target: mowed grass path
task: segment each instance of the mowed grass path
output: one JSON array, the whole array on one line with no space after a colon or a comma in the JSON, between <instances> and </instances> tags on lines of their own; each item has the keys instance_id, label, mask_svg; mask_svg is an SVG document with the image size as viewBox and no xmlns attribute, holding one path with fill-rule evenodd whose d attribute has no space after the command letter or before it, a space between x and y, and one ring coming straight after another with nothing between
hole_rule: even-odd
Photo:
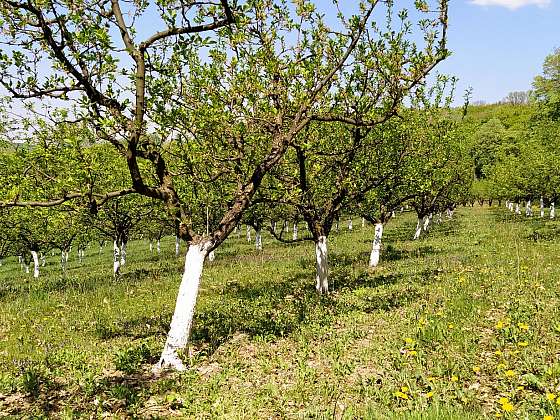
<instances>
[{"instance_id":1,"label":"mowed grass path","mask_svg":"<svg viewBox=\"0 0 560 420\"><path fill-rule=\"evenodd\" d=\"M39 280L22 274L16 261L10 259L0 270L0 417L83 417L284 418L527 418L560 418L560 222L513 216L503 208L459 208L455 219L435 226L424 240L411 241L416 220L411 213L400 214L386 228L381 266L373 271L366 269L374 229L355 220L353 233L343 228L329 240L332 294L321 297L314 292L314 249L310 241L286 246L265 237L264 252L258 252L241 237L233 237L217 251L217 261L206 265L195 320L187 372L154 378L149 372L163 345L174 306L184 258L174 258L172 238L164 242L161 256L149 253L146 241L136 241L129 246L129 258L120 280L111 278L111 250L88 249L83 265L73 260L66 276L61 276L57 256L50 258Z\"/></svg>"}]
</instances>

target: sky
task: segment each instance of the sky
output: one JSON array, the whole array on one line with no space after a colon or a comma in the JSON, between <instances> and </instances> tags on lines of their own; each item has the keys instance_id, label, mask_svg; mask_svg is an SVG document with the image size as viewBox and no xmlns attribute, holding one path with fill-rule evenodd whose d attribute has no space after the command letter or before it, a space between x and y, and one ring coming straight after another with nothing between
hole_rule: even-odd
<instances>
[{"instance_id":1,"label":"sky","mask_svg":"<svg viewBox=\"0 0 560 420\"><path fill-rule=\"evenodd\" d=\"M496 102L504 98L509 92L529 90L535 76L542 73L542 64L546 56L553 52L554 48L560 47L560 0L449 0L449 32L448 47L454 53L438 67L438 71L459 77L457 98L460 102L462 93L469 86L473 88L472 101Z\"/></svg>"}]
</instances>

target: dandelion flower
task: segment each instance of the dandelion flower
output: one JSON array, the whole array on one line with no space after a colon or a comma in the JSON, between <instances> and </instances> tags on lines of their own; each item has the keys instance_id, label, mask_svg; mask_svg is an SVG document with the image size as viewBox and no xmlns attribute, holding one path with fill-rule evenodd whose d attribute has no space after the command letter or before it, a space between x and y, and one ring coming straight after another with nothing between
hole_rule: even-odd
<instances>
[{"instance_id":1,"label":"dandelion flower","mask_svg":"<svg viewBox=\"0 0 560 420\"><path fill-rule=\"evenodd\" d=\"M403 400L408 400L409 398L409 396L405 393L398 391L393 394L396 398L405 399Z\"/></svg>"},{"instance_id":2,"label":"dandelion flower","mask_svg":"<svg viewBox=\"0 0 560 420\"><path fill-rule=\"evenodd\" d=\"M454 374L451 378L452 383L453 382L457 382L458 381L458 377L455 375Z\"/></svg>"},{"instance_id":3,"label":"dandelion flower","mask_svg":"<svg viewBox=\"0 0 560 420\"><path fill-rule=\"evenodd\" d=\"M509 412L513 411L514 407L510 402L505 402L507 403L502 404L502 409L507 412Z\"/></svg>"},{"instance_id":4,"label":"dandelion flower","mask_svg":"<svg viewBox=\"0 0 560 420\"><path fill-rule=\"evenodd\" d=\"M515 376L516 372L515 371L510 369L505 372L505 374L507 377L511 377Z\"/></svg>"},{"instance_id":5,"label":"dandelion flower","mask_svg":"<svg viewBox=\"0 0 560 420\"><path fill-rule=\"evenodd\" d=\"M544 415L543 418L543 420L554 420L553 416L549 415Z\"/></svg>"},{"instance_id":6,"label":"dandelion flower","mask_svg":"<svg viewBox=\"0 0 560 420\"><path fill-rule=\"evenodd\" d=\"M433 391L429 391L426 395L426 398L432 398L434 394Z\"/></svg>"},{"instance_id":7,"label":"dandelion flower","mask_svg":"<svg viewBox=\"0 0 560 420\"><path fill-rule=\"evenodd\" d=\"M524 347L528 346L528 342L526 341L522 341L524 342L520 342L519 341L518 346L523 347Z\"/></svg>"},{"instance_id":8,"label":"dandelion flower","mask_svg":"<svg viewBox=\"0 0 560 420\"><path fill-rule=\"evenodd\" d=\"M546 396L549 401L554 401L556 399L556 395L552 393L547 393Z\"/></svg>"}]
</instances>

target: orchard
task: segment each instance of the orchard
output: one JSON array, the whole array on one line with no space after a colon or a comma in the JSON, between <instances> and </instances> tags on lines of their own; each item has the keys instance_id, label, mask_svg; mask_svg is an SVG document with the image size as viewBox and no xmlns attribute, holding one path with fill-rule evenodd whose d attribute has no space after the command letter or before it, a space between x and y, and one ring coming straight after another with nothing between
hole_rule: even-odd
<instances>
[{"instance_id":1,"label":"orchard","mask_svg":"<svg viewBox=\"0 0 560 420\"><path fill-rule=\"evenodd\" d=\"M559 234L555 207L560 197L560 49L549 52L529 91L513 92L494 105L472 104L470 89L459 103L458 79L438 70L454 53L448 33L451 22L448 1L425 2L251 1L3 0L0 6L0 417L229 418L560 418Z\"/></svg>"}]
</instances>

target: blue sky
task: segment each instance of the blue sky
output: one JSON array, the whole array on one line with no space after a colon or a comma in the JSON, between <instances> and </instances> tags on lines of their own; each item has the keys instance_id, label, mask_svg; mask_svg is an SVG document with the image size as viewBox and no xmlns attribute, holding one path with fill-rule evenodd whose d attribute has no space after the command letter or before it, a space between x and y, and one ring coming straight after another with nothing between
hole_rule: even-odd
<instances>
[{"instance_id":1,"label":"blue sky","mask_svg":"<svg viewBox=\"0 0 560 420\"><path fill-rule=\"evenodd\" d=\"M468 86L472 86L473 90L472 100L482 100L489 103L498 101L512 91L529 90L534 76L541 73L543 60L556 47L560 47L560 0L552 0L548 3L544 0L475 0L477 4L462 0L451 0L449 20L449 47L454 54L439 66L438 70L443 73L456 75L460 79L457 95L459 100L462 93Z\"/></svg>"}]
</instances>

